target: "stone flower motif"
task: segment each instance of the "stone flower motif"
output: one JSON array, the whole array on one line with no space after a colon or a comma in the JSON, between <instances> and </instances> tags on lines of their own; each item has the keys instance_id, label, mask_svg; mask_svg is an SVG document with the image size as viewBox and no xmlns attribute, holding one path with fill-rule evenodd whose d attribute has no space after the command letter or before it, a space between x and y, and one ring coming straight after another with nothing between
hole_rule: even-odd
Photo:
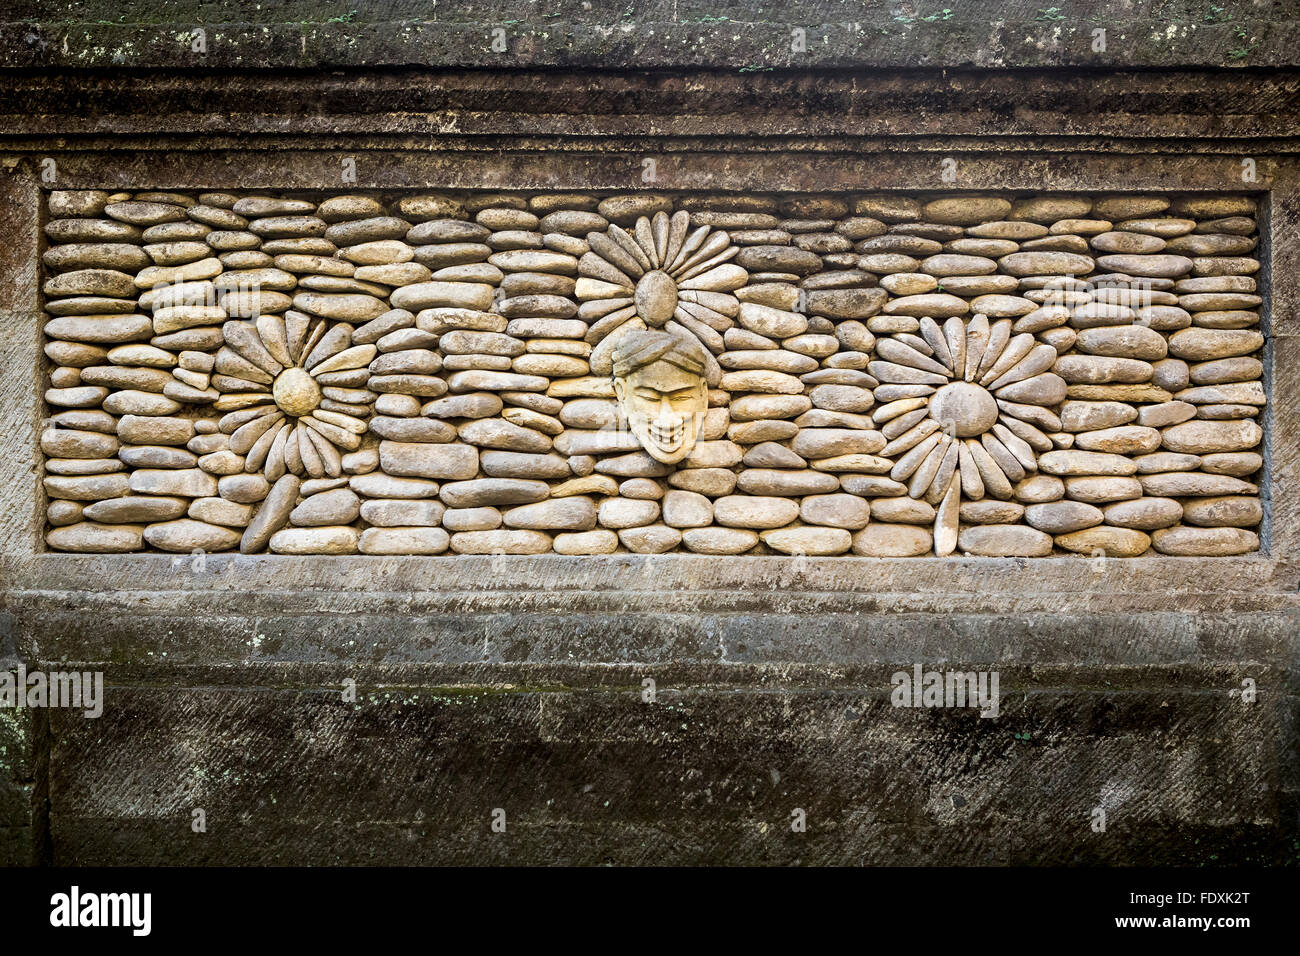
<instances>
[{"instance_id":1,"label":"stone flower motif","mask_svg":"<svg viewBox=\"0 0 1300 956\"><path fill-rule=\"evenodd\" d=\"M878 360L870 362L868 371L880 381L877 397L886 401L872 415L889 441L880 454L896 461L889 477L908 484L909 495L938 506L934 537L936 554L943 557L956 549L960 500L1010 499L1014 484L1037 469L1036 454L1054 447L1047 433L1061 428L1052 407L1065 400L1066 382L1051 371L1058 351L1027 333L1012 336L1010 319L992 324L980 313L968 321L951 317L940 327L932 318L922 318L918 335L902 333L876 340Z\"/></svg>"},{"instance_id":2,"label":"stone flower motif","mask_svg":"<svg viewBox=\"0 0 1300 956\"><path fill-rule=\"evenodd\" d=\"M581 258L575 295L583 305L584 317L593 322L591 340L598 341L633 318L639 318L647 328L694 335L714 355L723 351L722 334L731 326L739 304L732 293L748 281L748 271L728 261L739 253L727 232L703 225L691 230L689 213L681 210L670 217L666 212L638 219L631 233L612 223L606 231L587 234L590 251Z\"/></svg>"},{"instance_id":3,"label":"stone flower motif","mask_svg":"<svg viewBox=\"0 0 1300 956\"><path fill-rule=\"evenodd\" d=\"M220 431L230 435L230 450L245 457L246 472L262 471L270 482L287 473L317 477L342 475L341 453L359 448L375 396L364 389L369 375L368 365L378 352L374 345L351 345L352 326L290 311L284 316L261 316L252 321L228 321L223 327L225 344L216 357L213 385L222 393L212 407L226 413L219 422Z\"/></svg>"}]
</instances>

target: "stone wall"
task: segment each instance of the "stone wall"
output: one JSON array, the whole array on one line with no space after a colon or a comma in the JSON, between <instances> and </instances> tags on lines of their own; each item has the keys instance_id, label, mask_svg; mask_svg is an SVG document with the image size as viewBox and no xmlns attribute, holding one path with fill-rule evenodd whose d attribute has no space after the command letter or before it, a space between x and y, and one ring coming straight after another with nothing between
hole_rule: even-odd
<instances>
[{"instance_id":1,"label":"stone wall","mask_svg":"<svg viewBox=\"0 0 1300 956\"><path fill-rule=\"evenodd\" d=\"M950 13L902 4L656 3L552 12L516 3L352 5L318 0L20 3L0 15L0 321L0 667L100 670L107 686L100 720L67 710L0 711L0 859L7 863L397 863L1294 864L1300 805L1297 755L1300 499L1293 463L1300 452L1300 246L1291 240L1300 221L1300 27L1288 3L1076 0L1054 4L952 0ZM1253 199L1254 233L1215 226L1210 234L1258 240L1253 250L1210 257L1251 259L1257 309L1193 309L1181 301L1201 275L1153 276L1151 307L1182 308L1194 321L1159 337L1207 329L1205 312L1252 312L1263 348L1228 360L1187 358L1190 390L1243 383L1192 383L1191 365L1256 358L1267 403L1256 416L1263 443L1242 452L1123 452L1136 457L1256 455L1259 508L1259 549L1224 557L1072 555L1055 546L1052 558L781 556L762 540L747 554L605 554L471 555L439 555L176 553L67 553L50 547L52 500L67 517L90 502L46 496L43 438L54 415L101 412L45 403L55 368L64 386L98 388L44 353L50 301L44 284L72 272L41 260L73 239L44 232L53 219L102 220L141 231L123 297L149 324L121 355L160 358L140 276L146 226L105 215L50 215L54 193L163 194L178 224L205 193L307 200L363 196L414 227L403 198L582 195L599 202L652 191L692 214L742 211L789 219L780 202L822 196L881 223L898 242L908 221L854 208L860 199L1061 198L1092 200L1091 220L1107 196L1171 201L1154 219L1215 220L1184 202ZM890 675L916 666L1001 672L1001 713L890 707ZM177 463L218 452L127 441L115 425L83 441ZM199 388L205 370L177 365L85 364L169 386ZM214 404L181 402L180 417L213 445L224 436ZM860 270L896 301L887 273L826 263L786 284ZM773 201L770 211L687 208L710 195ZM1196 261L1197 228L1157 253ZM979 507L1026 508L1016 527L1031 532L1029 502L985 496ZM1070 255L1112 255L1075 227ZM917 332L871 332L875 343L932 344ZM1094 308L1134 290L1089 282ZM371 414L458 429L466 420ZM506 30L507 51L492 49L494 20ZM313 273L284 270L302 295ZM791 50L793 27L806 30L807 52ZM1187 515L1204 496L1170 496ZM880 501L856 495L883 527ZM1053 334L1089 332L1066 319Z\"/></svg>"},{"instance_id":2,"label":"stone wall","mask_svg":"<svg viewBox=\"0 0 1300 956\"><path fill-rule=\"evenodd\" d=\"M1262 380L1255 199L1249 196L717 195L527 193L296 198L205 192L52 192L45 250L49 426L43 433L50 548L67 551L265 551L296 554L607 553L801 554L1034 556L1071 552L1102 556L1242 554L1258 548ZM708 392L678 464L652 458L616 403L610 358L627 334L651 327L699 345Z\"/></svg>"}]
</instances>

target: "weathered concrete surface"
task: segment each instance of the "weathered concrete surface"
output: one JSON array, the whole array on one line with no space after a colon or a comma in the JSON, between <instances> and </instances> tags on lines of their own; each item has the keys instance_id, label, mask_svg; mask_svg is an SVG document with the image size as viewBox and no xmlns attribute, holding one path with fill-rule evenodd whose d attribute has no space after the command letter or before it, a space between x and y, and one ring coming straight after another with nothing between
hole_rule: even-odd
<instances>
[{"instance_id":1,"label":"weathered concrete surface","mask_svg":"<svg viewBox=\"0 0 1300 956\"><path fill-rule=\"evenodd\" d=\"M643 69L723 68L743 72L808 68L945 67L1015 68L1032 66L1269 67L1296 64L1300 25L1288 0L1201 2L1194 0L1062 0L1046 7L1036 0L947 0L946 5L905 2L866 5L850 0L750 2L746 0L657 0L566 5L490 0L436 6L408 0L363 5L349 0L272 0L254 5L228 0L184 0L172 3L20 0L7 5L0 42L17 68L112 69L143 67L226 69L434 66L489 68L626 66Z\"/></svg>"}]
</instances>

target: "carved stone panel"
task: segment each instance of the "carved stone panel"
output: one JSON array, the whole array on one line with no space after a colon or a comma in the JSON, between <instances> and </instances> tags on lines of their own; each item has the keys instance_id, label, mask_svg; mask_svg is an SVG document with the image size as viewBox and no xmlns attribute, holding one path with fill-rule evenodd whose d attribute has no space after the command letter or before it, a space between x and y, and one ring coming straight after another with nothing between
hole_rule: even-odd
<instances>
[{"instance_id":1,"label":"carved stone panel","mask_svg":"<svg viewBox=\"0 0 1300 956\"><path fill-rule=\"evenodd\" d=\"M44 249L48 420L42 435L49 549L75 552L228 551L316 554L664 553L898 556L1237 555L1260 549L1263 379L1256 202L1251 196L598 194L232 194L49 192Z\"/></svg>"}]
</instances>

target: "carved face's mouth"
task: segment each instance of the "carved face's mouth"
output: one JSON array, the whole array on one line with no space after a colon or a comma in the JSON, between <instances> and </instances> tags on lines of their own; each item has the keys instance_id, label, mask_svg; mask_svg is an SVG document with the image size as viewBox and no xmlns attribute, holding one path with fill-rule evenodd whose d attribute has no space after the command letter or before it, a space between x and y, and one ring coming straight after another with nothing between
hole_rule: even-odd
<instances>
[{"instance_id":1,"label":"carved face's mouth","mask_svg":"<svg viewBox=\"0 0 1300 956\"><path fill-rule=\"evenodd\" d=\"M675 450L683 444L686 438L688 418L681 416L661 416L648 420L646 424L647 435L658 445L666 450Z\"/></svg>"}]
</instances>

